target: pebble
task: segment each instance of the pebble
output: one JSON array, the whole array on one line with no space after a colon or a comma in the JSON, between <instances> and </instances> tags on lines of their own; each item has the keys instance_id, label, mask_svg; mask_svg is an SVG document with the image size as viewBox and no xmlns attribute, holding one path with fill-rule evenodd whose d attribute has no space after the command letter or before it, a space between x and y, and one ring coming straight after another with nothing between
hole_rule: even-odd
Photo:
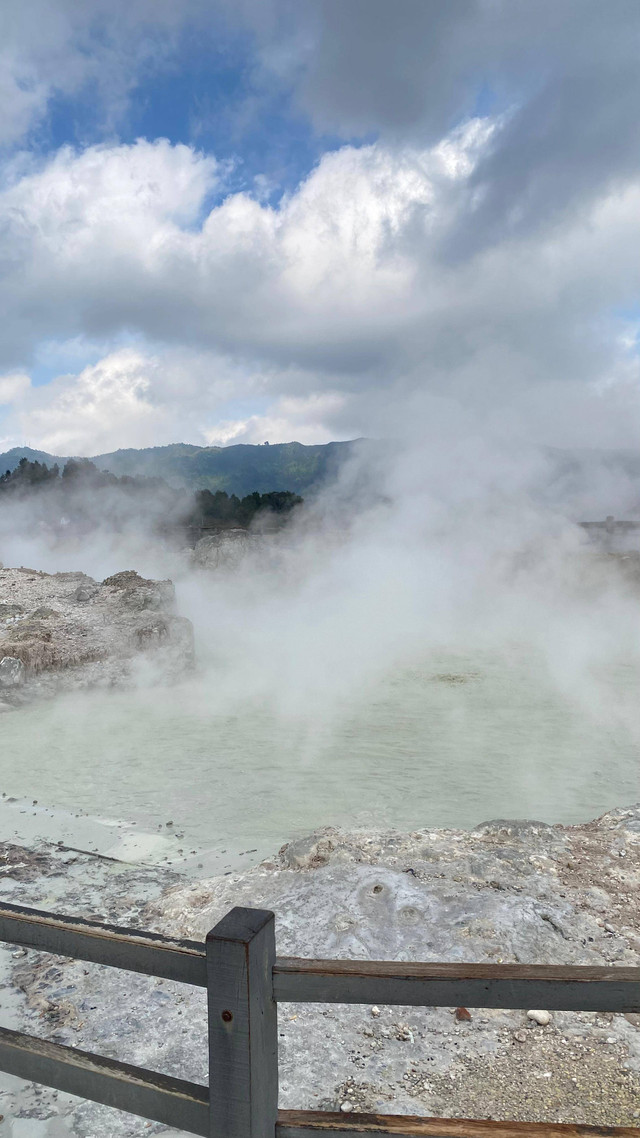
<instances>
[{"instance_id":1,"label":"pebble","mask_svg":"<svg viewBox=\"0 0 640 1138\"><path fill-rule=\"evenodd\" d=\"M551 1014L545 1010L529 1010L527 1013L527 1018L542 1026L547 1026L551 1021Z\"/></svg>"},{"instance_id":2,"label":"pebble","mask_svg":"<svg viewBox=\"0 0 640 1138\"><path fill-rule=\"evenodd\" d=\"M519 1031L514 1034L514 1039L521 1043L525 1043L527 1039L527 1035L525 1031Z\"/></svg>"},{"instance_id":3,"label":"pebble","mask_svg":"<svg viewBox=\"0 0 640 1138\"><path fill-rule=\"evenodd\" d=\"M347 1101L343 1101L340 1106L340 1110L345 1113L350 1113L353 1109L353 1103Z\"/></svg>"},{"instance_id":4,"label":"pebble","mask_svg":"<svg viewBox=\"0 0 640 1138\"><path fill-rule=\"evenodd\" d=\"M377 1006L373 1006L371 1009L371 1016L375 1018L379 1016L380 1014L380 1010Z\"/></svg>"},{"instance_id":5,"label":"pebble","mask_svg":"<svg viewBox=\"0 0 640 1138\"><path fill-rule=\"evenodd\" d=\"M26 949L18 949L12 953L12 958L16 959L24 957L28 954Z\"/></svg>"}]
</instances>

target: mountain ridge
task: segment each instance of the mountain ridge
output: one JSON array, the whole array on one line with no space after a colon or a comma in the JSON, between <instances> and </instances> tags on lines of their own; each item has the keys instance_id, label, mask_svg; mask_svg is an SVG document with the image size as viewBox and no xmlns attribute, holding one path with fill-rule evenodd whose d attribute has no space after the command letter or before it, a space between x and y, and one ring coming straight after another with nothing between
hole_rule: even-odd
<instances>
[{"instance_id":1,"label":"mountain ridge","mask_svg":"<svg viewBox=\"0 0 640 1138\"><path fill-rule=\"evenodd\" d=\"M363 439L307 445L296 442L268 444L235 444L225 447L201 447L194 444L178 443L146 448L124 448L98 455L86 456L100 468L117 475L132 475L162 478L172 485L195 489L222 490L242 496L256 491L265 493L276 490L289 490L296 493L308 492L336 474L340 466L364 440ZM56 463L60 466L77 455L60 456L28 447L14 447L0 455L0 472L14 469L23 457L51 466Z\"/></svg>"},{"instance_id":2,"label":"mountain ridge","mask_svg":"<svg viewBox=\"0 0 640 1138\"><path fill-rule=\"evenodd\" d=\"M357 454L365 454L384 461L385 441L360 438L346 441L308 445L297 442L266 444L237 444L209 447L181 442L146 448L125 448L89 457L97 466L118 476L129 475L163 479L168 485L193 491L209 490L213 493L219 490L242 497L248 494L287 491L308 497L333 478L346 460ZM630 513L640 517L640 452L628 449L573 448L544 447L548 468L532 488L535 497L546 503L567 503L576 516L584 514ZM21 458L62 466L77 455L61 456L28 447L14 447L0 455L0 474L17 466Z\"/></svg>"}]
</instances>

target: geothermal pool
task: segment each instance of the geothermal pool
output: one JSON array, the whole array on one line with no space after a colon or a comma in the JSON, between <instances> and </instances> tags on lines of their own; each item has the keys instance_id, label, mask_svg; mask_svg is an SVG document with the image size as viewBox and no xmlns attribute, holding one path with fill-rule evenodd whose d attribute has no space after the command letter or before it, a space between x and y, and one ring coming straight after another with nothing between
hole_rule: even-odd
<instances>
[{"instance_id":1,"label":"geothermal pool","mask_svg":"<svg viewBox=\"0 0 640 1138\"><path fill-rule=\"evenodd\" d=\"M210 672L169 690L80 694L60 698L4 714L1 719L0 792L55 807L132 820L155 833L170 820L181 833L180 848L266 853L290 838L323 825L378 827L471 826L492 817L533 817L547 822L588 820L610 807L639 799L639 663L619 661L589 690L562 689L530 651L511 648L503 653L465 655L442 653L397 669L349 700L349 706L310 714L283 714L250 697L223 708L212 696L217 678Z\"/></svg>"}]
</instances>

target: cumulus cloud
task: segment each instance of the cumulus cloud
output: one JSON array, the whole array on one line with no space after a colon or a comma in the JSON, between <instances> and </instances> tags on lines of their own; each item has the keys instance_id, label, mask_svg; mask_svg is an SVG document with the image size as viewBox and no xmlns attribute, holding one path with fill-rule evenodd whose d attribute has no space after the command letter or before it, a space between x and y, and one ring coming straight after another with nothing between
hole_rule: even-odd
<instances>
[{"instance_id":1,"label":"cumulus cloud","mask_svg":"<svg viewBox=\"0 0 640 1138\"><path fill-rule=\"evenodd\" d=\"M0 223L4 277L1 293L13 316L0 335L0 351L6 358L25 357L41 338L65 338L79 334L98 335L141 322L140 306L153 311L154 296L163 290L154 265L169 254L176 235L186 240L205 198L217 183L217 162L184 146L172 147L162 139L153 145L142 141L130 147L92 147L79 154L65 147L48 162L10 181L1 196Z\"/></svg>"},{"instance_id":2,"label":"cumulus cloud","mask_svg":"<svg viewBox=\"0 0 640 1138\"><path fill-rule=\"evenodd\" d=\"M634 0L562 0L456 0L455 5L437 0L400 0L391 6L386 0L323 0L293 7L284 0L269 4L246 4L244 11L261 42L263 67L289 82L300 105L320 128L345 136L379 134L383 139L430 145L483 104L506 116L504 129L496 135L473 176L474 208L467 228L455 236L464 247L493 240L497 229L522 232L554 220L581 198L590 198L640 168L640 125L636 111L640 95L640 73L637 62L640 10Z\"/></svg>"},{"instance_id":3,"label":"cumulus cloud","mask_svg":"<svg viewBox=\"0 0 640 1138\"><path fill-rule=\"evenodd\" d=\"M231 419L224 417L237 405L263 404L265 385L270 380L277 389L279 376L270 377L238 367L232 360L207 352L164 350L155 354L140 347L119 348L74 374L61 375L46 385L34 388L27 375L17 374L0 377L0 408L4 407L4 417L0 420L2 449L26 441L56 455L97 454L128 446L164 445L185 438L202 445L299 441L305 443L322 443L341 438L352 438L357 432L357 411L349 425L349 399L343 393L326 391L299 397L275 397L266 410Z\"/></svg>"},{"instance_id":4,"label":"cumulus cloud","mask_svg":"<svg viewBox=\"0 0 640 1138\"><path fill-rule=\"evenodd\" d=\"M388 327L405 317L415 264L402 248L403 235L416 210L429 210L434 196L433 174L444 164L438 157L410 151L396 158L373 146L359 151L349 147L325 157L309 179L276 210L241 194L230 195L207 214L201 227L197 222L206 197L217 184L217 163L187 147L141 141L133 146L91 148L78 155L67 148L42 168L19 178L0 195L0 215L5 263L4 298L13 318L4 325L4 354L23 356L41 336L99 335L132 326L150 337L251 350L302 365L343 354L347 369L363 355L363 332L370 332L373 309Z\"/></svg>"},{"instance_id":5,"label":"cumulus cloud","mask_svg":"<svg viewBox=\"0 0 640 1138\"><path fill-rule=\"evenodd\" d=\"M17 375L0 377L0 403L10 403L1 422L4 447L25 442L55 454L93 454L130 446L162 445L184 438L205 444L222 410L240 389L249 396L255 384L253 375L239 372L234 362L211 353L198 353L182 350L165 350L154 353L147 348L130 346L118 348L76 373L60 375L46 385L32 387L28 376Z\"/></svg>"},{"instance_id":6,"label":"cumulus cloud","mask_svg":"<svg viewBox=\"0 0 640 1138\"><path fill-rule=\"evenodd\" d=\"M310 438L402 429L410 406L428 408L442 398L509 423L537 403L531 392L545 390L535 422L541 436L575 432L579 395L601 409L589 421L608 416L628 434L637 427L638 407L633 391L636 320L621 313L640 285L640 271L635 253L640 235L640 180L630 178L573 213L570 222L543 235L509 234L454 262L442 261L442 244L468 223L468 189L501 124L476 118L429 147L347 146L324 156L314 172L276 208L239 193L224 195L224 173L212 157L163 141L62 151L38 168L18 173L0 196L4 267L1 299L7 315L0 344L0 366L18 367L43 339L138 337L143 357L117 354L33 394L14 424L39 442L92 440L91 446L125 428L130 445L166 438L164 423L171 423L175 438L198 423L196 438L282 436L289 430ZM230 403L259 398L263 410L235 413ZM72 433L45 425L66 414ZM610 398L613 390L624 390L623 401ZM122 415L127 384L131 403Z\"/></svg>"},{"instance_id":7,"label":"cumulus cloud","mask_svg":"<svg viewBox=\"0 0 640 1138\"><path fill-rule=\"evenodd\" d=\"M108 449L116 427L121 446L128 446L133 439L151 441L162 424L162 415L147 398L150 364L134 351L123 350L108 357L96 365L86 368L75 378L62 377L29 395L17 409L17 421L27 436L37 438L39 446L55 454L80 454L90 440L98 450Z\"/></svg>"},{"instance_id":8,"label":"cumulus cloud","mask_svg":"<svg viewBox=\"0 0 640 1138\"><path fill-rule=\"evenodd\" d=\"M215 5L210 20L238 21L256 37L255 67L289 92L318 126L342 135L377 134L366 146L347 142L330 152L276 205L270 195L229 192L228 164L191 146L160 140L61 149L50 156L15 155L4 163L0 185L0 298L5 316L0 334L0 373L24 375L57 345L76 344L79 354L48 387L7 386L12 401L2 426L4 437L59 449L88 450L188 438L198 441L322 440L360 434L402 433L413 424L454 423L466 415L510 436L521 432L558 445L631 445L639 424L638 370L640 194L632 48L638 19L636 3L567 0L566 4L463 0L454 6L428 0L325 2L306 5L240 3ZM121 6L124 33L99 0L82 11L62 0L45 8L30 45L27 16L17 13L5 41L5 81L16 80L15 131L51 99L54 70L77 91L103 60L109 90L127 97L117 72L128 67L130 80L171 57L185 23L206 20L206 10L194 0L178 16L172 4ZM40 9L33 0L25 6L35 27ZM99 30L114 27L101 55ZM83 344L103 347L82 357Z\"/></svg>"},{"instance_id":9,"label":"cumulus cloud","mask_svg":"<svg viewBox=\"0 0 640 1138\"><path fill-rule=\"evenodd\" d=\"M243 71L253 79L250 101L268 100L274 85L318 129L344 139L375 135L386 141L419 147L432 146L460 122L486 110L504 117L504 129L497 133L474 174L471 223L456 234L459 247L492 239L497 227L521 232L553 220L575 201L590 197L640 169L638 107L640 76L636 61L640 14L636 0L563 0L488 0L399 0L392 6L385 0L312 0L302 6L286 0L187 0L179 6L167 1L90 0L80 6L71 0L24 0L20 5L4 6L0 28L0 141L17 141L46 116L50 101L61 96L89 102L108 136L122 123L139 82L186 66L185 35L190 34L216 51L240 32L248 39Z\"/></svg>"}]
</instances>

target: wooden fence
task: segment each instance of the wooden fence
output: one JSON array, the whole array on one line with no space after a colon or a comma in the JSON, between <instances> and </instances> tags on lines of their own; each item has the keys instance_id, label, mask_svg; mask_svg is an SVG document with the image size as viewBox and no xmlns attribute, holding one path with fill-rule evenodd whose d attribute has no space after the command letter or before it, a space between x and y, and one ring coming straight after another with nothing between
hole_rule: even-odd
<instances>
[{"instance_id":1,"label":"wooden fence","mask_svg":"<svg viewBox=\"0 0 640 1138\"><path fill-rule=\"evenodd\" d=\"M200 943L64 917L17 906L0 907L0 940L40 950L203 987L208 992L209 1087L195 1084L6 1029L0 1029L0 1070L178 1128L188 1133L217 1138L343 1138L371 1134L427 1138L570 1138L604 1136L640 1138L640 1129L537 1123L526 1123L278 1110L278 1051L277 1006L279 1002L352 1003L514 1009L542 1007L554 1010L640 1012L640 968L417 963L281 958L275 955L275 915L267 911L234 907Z\"/></svg>"}]
</instances>

